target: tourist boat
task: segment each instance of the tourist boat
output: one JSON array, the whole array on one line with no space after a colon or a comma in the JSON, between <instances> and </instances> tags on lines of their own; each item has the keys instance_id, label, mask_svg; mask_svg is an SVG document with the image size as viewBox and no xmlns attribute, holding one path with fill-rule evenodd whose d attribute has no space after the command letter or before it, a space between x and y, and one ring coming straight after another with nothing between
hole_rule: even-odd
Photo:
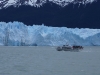
<instances>
[{"instance_id":1,"label":"tourist boat","mask_svg":"<svg viewBox=\"0 0 100 75\"><path fill-rule=\"evenodd\" d=\"M57 51L77 51L83 49L83 47L81 46L75 46L63 45L62 47L58 46L60 47L57 47Z\"/></svg>"}]
</instances>

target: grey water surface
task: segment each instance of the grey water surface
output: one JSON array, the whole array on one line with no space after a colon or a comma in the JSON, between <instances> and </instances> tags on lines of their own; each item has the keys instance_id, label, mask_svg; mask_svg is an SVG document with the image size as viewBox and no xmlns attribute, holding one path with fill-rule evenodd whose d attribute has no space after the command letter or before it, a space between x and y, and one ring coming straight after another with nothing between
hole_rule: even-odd
<instances>
[{"instance_id":1,"label":"grey water surface","mask_svg":"<svg viewBox=\"0 0 100 75\"><path fill-rule=\"evenodd\" d=\"M28 47L13 47L7 46L9 47L1 46L0 49L0 75L100 75L100 46L85 46L84 49L77 52L63 51L58 51L57 52L56 47L43 46L39 46L33 47L32 46Z\"/></svg>"}]
</instances>

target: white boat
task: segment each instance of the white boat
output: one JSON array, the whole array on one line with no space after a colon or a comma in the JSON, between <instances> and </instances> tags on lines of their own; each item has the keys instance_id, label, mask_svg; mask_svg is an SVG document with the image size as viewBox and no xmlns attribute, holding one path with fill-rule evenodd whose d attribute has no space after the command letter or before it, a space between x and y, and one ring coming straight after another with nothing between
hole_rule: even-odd
<instances>
[{"instance_id":1,"label":"white boat","mask_svg":"<svg viewBox=\"0 0 100 75\"><path fill-rule=\"evenodd\" d=\"M72 47L68 45L63 45L62 47L58 46L60 47L57 47L57 51L62 51L62 50L66 51L73 50L73 47Z\"/></svg>"},{"instance_id":2,"label":"white boat","mask_svg":"<svg viewBox=\"0 0 100 75\"><path fill-rule=\"evenodd\" d=\"M60 47L57 47L57 51L73 51L83 49L83 47L81 46L75 46L63 45L62 47L58 46Z\"/></svg>"}]
</instances>

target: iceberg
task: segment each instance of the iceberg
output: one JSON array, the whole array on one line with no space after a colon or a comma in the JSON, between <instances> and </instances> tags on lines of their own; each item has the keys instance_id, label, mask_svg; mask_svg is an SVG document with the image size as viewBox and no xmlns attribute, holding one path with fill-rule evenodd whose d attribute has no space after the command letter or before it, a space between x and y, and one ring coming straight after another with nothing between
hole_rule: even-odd
<instances>
[{"instance_id":1,"label":"iceberg","mask_svg":"<svg viewBox=\"0 0 100 75\"><path fill-rule=\"evenodd\" d=\"M28 26L21 22L7 22L9 23L4 22L0 22L0 45L5 46L37 46L35 45L42 46L58 46L68 43L66 44L75 45L90 46L99 46L100 44L100 29L94 29L84 28L78 29L80 28L75 28L59 27L52 27L48 26L50 27L43 25L45 24L39 25Z\"/></svg>"}]
</instances>

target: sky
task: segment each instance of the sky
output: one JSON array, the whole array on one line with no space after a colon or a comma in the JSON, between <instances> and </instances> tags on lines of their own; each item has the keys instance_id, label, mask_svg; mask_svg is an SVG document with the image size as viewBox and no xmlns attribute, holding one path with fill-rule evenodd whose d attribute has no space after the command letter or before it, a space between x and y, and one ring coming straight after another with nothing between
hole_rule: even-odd
<instances>
[{"instance_id":1,"label":"sky","mask_svg":"<svg viewBox=\"0 0 100 75\"><path fill-rule=\"evenodd\" d=\"M16 8L12 6L9 7L5 9L0 9L0 21L8 22L13 21L11 22L16 21L23 22L24 24L29 25L37 24L39 25L43 24L47 26L60 27L77 28L75 27L80 28L98 28L99 30L100 26L100 1L96 2L95 2L91 4L83 5L75 4L77 5L70 4L64 7L59 6L53 3L47 3L45 4L41 7L40 8L28 6L21 6L17 8Z\"/></svg>"}]
</instances>

